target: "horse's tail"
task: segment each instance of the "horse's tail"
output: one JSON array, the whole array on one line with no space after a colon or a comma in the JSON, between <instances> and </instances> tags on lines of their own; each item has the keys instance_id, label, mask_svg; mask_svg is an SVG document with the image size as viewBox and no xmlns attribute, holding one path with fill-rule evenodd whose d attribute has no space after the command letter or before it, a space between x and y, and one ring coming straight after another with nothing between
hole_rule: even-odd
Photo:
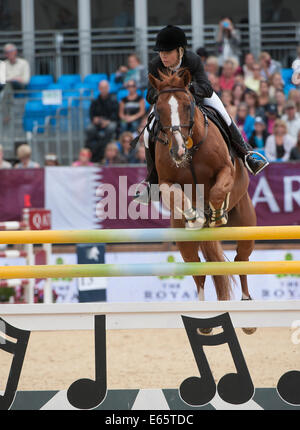
<instances>
[{"instance_id":1,"label":"horse's tail","mask_svg":"<svg viewBox=\"0 0 300 430\"><path fill-rule=\"evenodd\" d=\"M215 276L212 276L216 291L218 300L230 300L232 292L232 284L234 280L233 276L223 275L219 275ZM224 262L225 258L222 247L220 242L215 242L201 242L200 247L204 257L207 262Z\"/></svg>"}]
</instances>

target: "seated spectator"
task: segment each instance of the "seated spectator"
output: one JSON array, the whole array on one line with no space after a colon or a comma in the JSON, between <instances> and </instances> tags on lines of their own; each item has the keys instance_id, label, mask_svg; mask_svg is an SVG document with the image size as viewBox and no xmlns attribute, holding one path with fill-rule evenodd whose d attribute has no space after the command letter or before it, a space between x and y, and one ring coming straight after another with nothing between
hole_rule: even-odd
<instances>
[{"instance_id":1,"label":"seated spectator","mask_svg":"<svg viewBox=\"0 0 300 430\"><path fill-rule=\"evenodd\" d=\"M4 160L3 146L0 143L0 169L7 169L12 167L11 163L7 162L9 161Z\"/></svg>"},{"instance_id":2,"label":"seated spectator","mask_svg":"<svg viewBox=\"0 0 300 430\"><path fill-rule=\"evenodd\" d=\"M213 89L215 93L219 96L221 95L220 82L219 77L211 73L207 73L209 74L207 75Z\"/></svg>"},{"instance_id":3,"label":"seated spectator","mask_svg":"<svg viewBox=\"0 0 300 430\"><path fill-rule=\"evenodd\" d=\"M75 167L94 166L94 163L91 162L92 157L92 153L90 149L86 148L82 148L79 153L79 155L78 160L72 163L72 166Z\"/></svg>"},{"instance_id":4,"label":"seated spectator","mask_svg":"<svg viewBox=\"0 0 300 430\"><path fill-rule=\"evenodd\" d=\"M290 160L293 161L295 160L299 161L300 159L300 132L299 130L297 137L297 141L296 146L292 148L290 155Z\"/></svg>"},{"instance_id":5,"label":"seated spectator","mask_svg":"<svg viewBox=\"0 0 300 430\"><path fill-rule=\"evenodd\" d=\"M294 101L296 105L296 109L299 114L300 112L300 90L296 89L291 89L289 92L288 96L288 100L292 100Z\"/></svg>"},{"instance_id":6,"label":"seated spectator","mask_svg":"<svg viewBox=\"0 0 300 430\"><path fill-rule=\"evenodd\" d=\"M235 83L235 84L232 90L233 102L234 105L237 106L242 102L245 90L245 88L243 84L239 83Z\"/></svg>"},{"instance_id":7,"label":"seated spectator","mask_svg":"<svg viewBox=\"0 0 300 430\"><path fill-rule=\"evenodd\" d=\"M262 117L257 117L255 118L254 131L249 140L249 144L251 145L253 149L264 149L266 142L267 138L269 135L266 129L266 125Z\"/></svg>"},{"instance_id":8,"label":"seated spectator","mask_svg":"<svg viewBox=\"0 0 300 430\"><path fill-rule=\"evenodd\" d=\"M59 166L59 164L58 160L57 155L53 153L49 153L48 155L47 153L44 159L44 166Z\"/></svg>"},{"instance_id":9,"label":"seated spectator","mask_svg":"<svg viewBox=\"0 0 300 430\"><path fill-rule=\"evenodd\" d=\"M11 84L15 90L20 90L26 87L30 80L30 66L27 60L18 56L18 52L17 47L13 44L9 43L4 46L4 53L6 58L5 62L6 74L6 82Z\"/></svg>"},{"instance_id":10,"label":"seated spectator","mask_svg":"<svg viewBox=\"0 0 300 430\"><path fill-rule=\"evenodd\" d=\"M130 132L123 132L120 137L119 142L120 140L120 154L125 158L128 163L130 163L132 158L134 157L134 151L130 145L134 137L132 133Z\"/></svg>"},{"instance_id":11,"label":"seated spectator","mask_svg":"<svg viewBox=\"0 0 300 430\"><path fill-rule=\"evenodd\" d=\"M296 110L296 105L292 100L288 100L285 106L285 113L282 117L282 120L285 121L285 122L287 126L288 134L294 137L295 138L297 138L299 130L300 130L300 115Z\"/></svg>"},{"instance_id":12,"label":"seated spectator","mask_svg":"<svg viewBox=\"0 0 300 430\"><path fill-rule=\"evenodd\" d=\"M124 87L128 81L133 80L136 82L137 88L143 90L147 88L148 79L146 67L141 64L139 57L135 54L131 54L128 56L127 63L128 67L124 66L121 66L116 73L115 80L116 83L122 83Z\"/></svg>"},{"instance_id":13,"label":"seated spectator","mask_svg":"<svg viewBox=\"0 0 300 430\"><path fill-rule=\"evenodd\" d=\"M259 96L259 106L264 109L265 112L267 107L270 103L269 90L269 84L266 80L262 80L260 83Z\"/></svg>"},{"instance_id":14,"label":"seated spectator","mask_svg":"<svg viewBox=\"0 0 300 430\"><path fill-rule=\"evenodd\" d=\"M205 70L207 74L211 74L215 76L219 76L219 62L217 57L213 56L209 56L207 59L205 66Z\"/></svg>"},{"instance_id":15,"label":"seated spectator","mask_svg":"<svg viewBox=\"0 0 300 430\"><path fill-rule=\"evenodd\" d=\"M281 73L274 73L270 79L269 95L271 104L276 102L275 95L276 91L279 90L283 90L284 86L284 83L282 78Z\"/></svg>"},{"instance_id":16,"label":"seated spectator","mask_svg":"<svg viewBox=\"0 0 300 430\"><path fill-rule=\"evenodd\" d=\"M39 164L31 160L31 154L32 152L30 146L27 144L21 144L17 149L17 157L19 161L14 167L18 169L27 168L40 168Z\"/></svg>"},{"instance_id":17,"label":"seated spectator","mask_svg":"<svg viewBox=\"0 0 300 430\"><path fill-rule=\"evenodd\" d=\"M281 64L278 62L272 59L270 54L267 52L262 52L259 57L259 61L261 68L261 72L262 76L265 80L269 80L274 73L280 73L281 71Z\"/></svg>"},{"instance_id":18,"label":"seated spectator","mask_svg":"<svg viewBox=\"0 0 300 430\"><path fill-rule=\"evenodd\" d=\"M289 161L292 148L296 146L296 139L288 134L287 129L286 123L281 119L277 119L274 126L274 130L273 134L268 137L266 142L265 149L265 155L269 161Z\"/></svg>"},{"instance_id":19,"label":"seated spectator","mask_svg":"<svg viewBox=\"0 0 300 430\"><path fill-rule=\"evenodd\" d=\"M239 84L243 86L244 89L246 89L245 85L244 78L243 74L238 72L238 73L235 74L235 76L234 80L235 84Z\"/></svg>"},{"instance_id":20,"label":"seated spectator","mask_svg":"<svg viewBox=\"0 0 300 430\"><path fill-rule=\"evenodd\" d=\"M142 144L140 142L136 149L135 155L134 156L131 160L131 163L134 164L146 164L145 146Z\"/></svg>"},{"instance_id":21,"label":"seated spectator","mask_svg":"<svg viewBox=\"0 0 300 430\"><path fill-rule=\"evenodd\" d=\"M277 106L278 116L281 118L284 113L284 111L286 103L286 98L284 92L281 90L276 90L275 97L275 101Z\"/></svg>"},{"instance_id":22,"label":"seated spectator","mask_svg":"<svg viewBox=\"0 0 300 430\"><path fill-rule=\"evenodd\" d=\"M241 52L240 47L240 35L239 30L236 29L230 17L224 17L219 23L219 27L217 35L216 43L219 56L219 62L220 66L224 66L226 62L229 58L234 58L239 64L239 57Z\"/></svg>"},{"instance_id":23,"label":"seated spectator","mask_svg":"<svg viewBox=\"0 0 300 430\"><path fill-rule=\"evenodd\" d=\"M266 117L267 131L270 135L273 134L273 130L274 126L275 123L278 118L278 113L276 104L269 104L266 108Z\"/></svg>"},{"instance_id":24,"label":"seated spectator","mask_svg":"<svg viewBox=\"0 0 300 430\"><path fill-rule=\"evenodd\" d=\"M105 149L104 158L101 164L109 165L114 164L123 164L127 162L125 157L120 154L117 143L113 142L109 142L111 143L108 143Z\"/></svg>"},{"instance_id":25,"label":"seated spectator","mask_svg":"<svg viewBox=\"0 0 300 430\"><path fill-rule=\"evenodd\" d=\"M249 115L253 117L264 115L264 110L260 108L259 103L258 97L257 93L251 90L247 90L244 94L243 100L248 106L248 111Z\"/></svg>"},{"instance_id":26,"label":"seated spectator","mask_svg":"<svg viewBox=\"0 0 300 430\"><path fill-rule=\"evenodd\" d=\"M237 112L237 108L233 103L233 99L232 92L228 90L224 90L221 95L221 99L229 115L233 118L235 117Z\"/></svg>"},{"instance_id":27,"label":"seated spectator","mask_svg":"<svg viewBox=\"0 0 300 430\"><path fill-rule=\"evenodd\" d=\"M248 89L250 89L258 94L260 89L260 83L263 78L262 79L261 73L261 69L258 63L254 63L253 67L252 68L252 76L248 76L245 80L245 84Z\"/></svg>"},{"instance_id":28,"label":"seated spectator","mask_svg":"<svg viewBox=\"0 0 300 430\"><path fill-rule=\"evenodd\" d=\"M252 134L254 130L254 121L255 121L253 117L249 115L249 110L247 104L243 101L238 107L237 111L236 122L241 131L242 132L243 132L246 139L248 141Z\"/></svg>"},{"instance_id":29,"label":"seated spectator","mask_svg":"<svg viewBox=\"0 0 300 430\"><path fill-rule=\"evenodd\" d=\"M126 87L129 92L128 96L122 99L119 104L119 116L121 120L121 132L127 131L136 132L139 125L140 120L145 114L145 103L144 98L137 93L137 88L134 80L131 80L126 83Z\"/></svg>"},{"instance_id":30,"label":"seated spectator","mask_svg":"<svg viewBox=\"0 0 300 430\"><path fill-rule=\"evenodd\" d=\"M244 64L243 67L242 67L245 80L253 77L253 66L256 64L255 61L254 55L251 53L247 53L244 60Z\"/></svg>"},{"instance_id":31,"label":"seated spectator","mask_svg":"<svg viewBox=\"0 0 300 430\"><path fill-rule=\"evenodd\" d=\"M109 93L110 89L108 81L102 80L99 84L99 88L100 94L97 99L92 101L89 112L91 123L86 130L86 142L85 146L91 150L92 154L92 162L99 162L103 157L106 144L114 137L117 128L118 114L118 104L114 96Z\"/></svg>"},{"instance_id":32,"label":"seated spectator","mask_svg":"<svg viewBox=\"0 0 300 430\"><path fill-rule=\"evenodd\" d=\"M235 79L234 74L235 73L234 64L231 60L227 60L224 64L221 76L220 77L220 87L222 91L224 90L228 90L232 91L233 88L235 83Z\"/></svg>"}]
</instances>

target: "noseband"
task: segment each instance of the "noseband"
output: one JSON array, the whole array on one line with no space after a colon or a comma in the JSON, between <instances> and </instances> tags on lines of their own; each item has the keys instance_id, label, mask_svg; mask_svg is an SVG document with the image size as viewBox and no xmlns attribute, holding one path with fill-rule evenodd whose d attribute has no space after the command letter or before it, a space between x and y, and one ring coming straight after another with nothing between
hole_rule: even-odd
<instances>
[{"instance_id":1,"label":"noseband","mask_svg":"<svg viewBox=\"0 0 300 430\"><path fill-rule=\"evenodd\" d=\"M162 90L158 93L158 98L161 94L168 93L179 92L183 92L187 94L189 96L190 100L190 119L189 124L182 124L167 126L162 126L160 121L160 117L155 103L154 110L154 115L157 122L159 126L159 131L162 131L162 133L166 134L167 129L168 130L172 133L180 131L181 128L188 128L188 137L191 137L194 124L195 108L196 105L193 97L190 98L190 94L189 93L186 89L182 88L171 88ZM159 139L162 143L166 144L168 143L164 141L160 139Z\"/></svg>"}]
</instances>

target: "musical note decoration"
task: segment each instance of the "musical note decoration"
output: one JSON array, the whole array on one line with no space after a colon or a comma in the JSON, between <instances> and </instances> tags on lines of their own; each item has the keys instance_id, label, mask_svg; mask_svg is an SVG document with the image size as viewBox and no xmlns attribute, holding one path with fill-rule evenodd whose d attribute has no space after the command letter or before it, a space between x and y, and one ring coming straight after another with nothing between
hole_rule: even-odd
<instances>
[{"instance_id":1,"label":"musical note decoration","mask_svg":"<svg viewBox=\"0 0 300 430\"><path fill-rule=\"evenodd\" d=\"M96 315L94 319L95 359L95 380L87 379L80 379L71 384L67 392L67 397L70 404L78 409L93 409L100 405L105 399L107 392L107 376L106 353L106 315Z\"/></svg>"},{"instance_id":2,"label":"musical note decoration","mask_svg":"<svg viewBox=\"0 0 300 430\"><path fill-rule=\"evenodd\" d=\"M5 390L3 395L0 395L0 410L9 410L14 400L16 394L19 381L27 348L30 335L30 331L19 329L9 324L0 317L0 349L14 355L13 356L8 379ZM16 340L16 342L12 342L5 337L5 335Z\"/></svg>"},{"instance_id":3,"label":"musical note decoration","mask_svg":"<svg viewBox=\"0 0 300 430\"><path fill-rule=\"evenodd\" d=\"M179 390L180 396L184 402L191 406L203 406L209 403L214 397L217 391L219 395L225 402L238 405L243 404L252 399L255 389L249 371L234 329L229 313L227 313L211 318L201 319L182 316L183 321L200 375L200 377L192 377L188 378L181 383ZM204 351L203 346L215 346L228 343L237 372L224 375L216 386L211 369ZM223 332L213 335L207 336L199 334L198 329L203 329L216 328L222 326Z\"/></svg>"},{"instance_id":4,"label":"musical note decoration","mask_svg":"<svg viewBox=\"0 0 300 430\"><path fill-rule=\"evenodd\" d=\"M281 376L278 382L277 387L277 391L280 397L286 402L292 405L296 406L300 406L300 371L289 371Z\"/></svg>"}]
</instances>

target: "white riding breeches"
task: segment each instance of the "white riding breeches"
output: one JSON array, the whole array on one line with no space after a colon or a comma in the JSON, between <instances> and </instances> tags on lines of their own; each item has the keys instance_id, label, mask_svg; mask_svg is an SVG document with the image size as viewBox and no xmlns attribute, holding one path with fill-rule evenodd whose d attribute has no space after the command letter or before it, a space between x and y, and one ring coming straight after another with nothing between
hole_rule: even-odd
<instances>
[{"instance_id":1,"label":"white riding breeches","mask_svg":"<svg viewBox=\"0 0 300 430\"><path fill-rule=\"evenodd\" d=\"M222 102L218 96L214 91L212 95L210 98L204 98L203 102L204 104L213 108L220 114L225 121L228 126L232 125L232 120L230 116L227 112ZM146 148L149 148L149 133L147 129L147 127L144 132L144 143ZM155 120L154 117L149 127L151 131L151 129ZM151 114L153 110L153 108L150 113Z\"/></svg>"}]
</instances>

